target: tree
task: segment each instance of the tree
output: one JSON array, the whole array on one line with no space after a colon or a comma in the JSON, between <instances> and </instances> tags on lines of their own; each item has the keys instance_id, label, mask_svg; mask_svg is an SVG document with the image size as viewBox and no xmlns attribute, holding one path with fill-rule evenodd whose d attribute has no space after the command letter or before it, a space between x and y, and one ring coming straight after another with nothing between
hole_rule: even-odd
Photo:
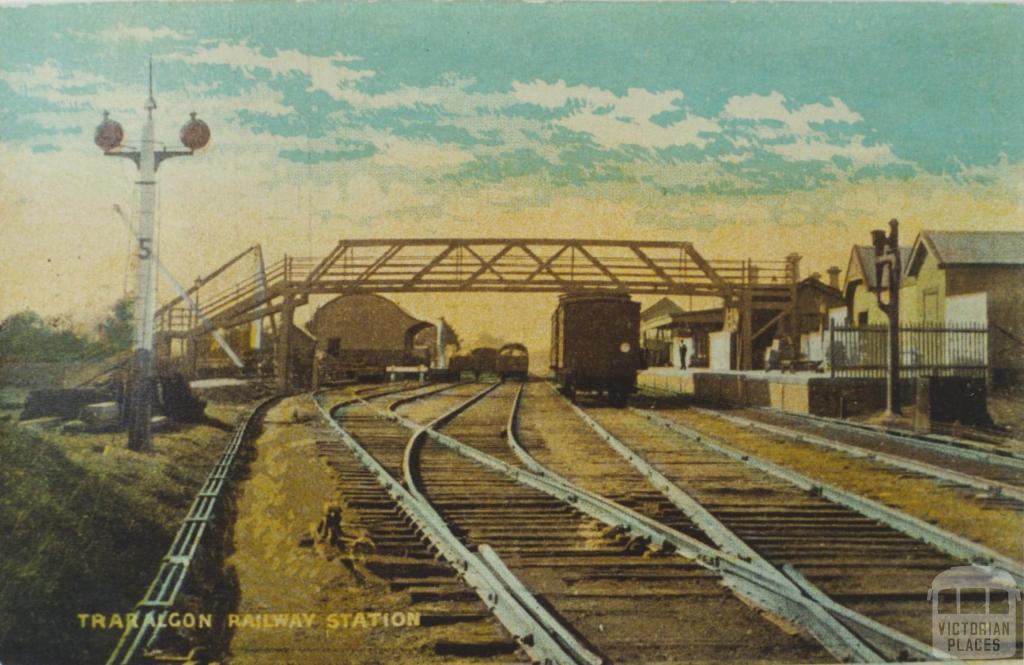
<instances>
[{"instance_id":1,"label":"tree","mask_svg":"<svg viewBox=\"0 0 1024 665\"><path fill-rule=\"evenodd\" d=\"M78 335L71 330L67 321L59 320L48 322L35 312L28 310L11 315L0 323L0 358L11 361L36 362L44 362L78 360L89 354L91 345L88 340Z\"/></svg>"},{"instance_id":2,"label":"tree","mask_svg":"<svg viewBox=\"0 0 1024 665\"><path fill-rule=\"evenodd\" d=\"M132 345L134 332L133 299L128 295L118 300L106 317L97 327L99 338L99 346L105 353L114 354L130 349Z\"/></svg>"}]
</instances>

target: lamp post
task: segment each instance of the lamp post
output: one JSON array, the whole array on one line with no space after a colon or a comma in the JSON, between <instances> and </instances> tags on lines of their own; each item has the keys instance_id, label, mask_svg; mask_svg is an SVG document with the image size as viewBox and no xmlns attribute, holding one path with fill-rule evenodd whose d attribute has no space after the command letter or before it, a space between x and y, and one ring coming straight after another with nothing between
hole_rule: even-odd
<instances>
[{"instance_id":1,"label":"lamp post","mask_svg":"<svg viewBox=\"0 0 1024 665\"><path fill-rule=\"evenodd\" d=\"M888 318L888 341L886 413L890 418L902 415L900 403L900 322L899 301L902 269L899 242L899 222L893 218L889 223L890 230L888 234L883 230L875 230L871 232L875 258L875 285L874 290L879 307ZM884 277L888 278L889 302L883 302L883 295L886 290L884 283Z\"/></svg>"},{"instance_id":2,"label":"lamp post","mask_svg":"<svg viewBox=\"0 0 1024 665\"><path fill-rule=\"evenodd\" d=\"M150 421L152 413L153 385L153 347L156 280L155 263L157 259L155 206L156 194L156 172L161 162L172 157L189 156L206 145L211 137L209 127L192 112L190 121L181 129L180 138L187 150L156 149L153 112L157 107L153 94L152 65L150 60L149 69L149 96L145 103L146 117L139 146L135 148L122 145L123 130L120 124L109 118L109 113L103 112L104 120L95 131L95 142L107 156L129 158L136 164L140 175L136 183L138 198L136 233L138 265L134 306L135 332L133 342L133 361L126 394L126 412L128 424L128 448L134 451L149 448L151 438Z\"/></svg>"}]
</instances>

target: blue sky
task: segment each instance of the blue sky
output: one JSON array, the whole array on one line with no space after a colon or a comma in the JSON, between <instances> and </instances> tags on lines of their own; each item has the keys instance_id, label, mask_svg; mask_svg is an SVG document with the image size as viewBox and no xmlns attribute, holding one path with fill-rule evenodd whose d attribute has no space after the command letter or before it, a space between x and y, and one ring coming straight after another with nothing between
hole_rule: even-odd
<instances>
[{"instance_id":1,"label":"blue sky","mask_svg":"<svg viewBox=\"0 0 1024 665\"><path fill-rule=\"evenodd\" d=\"M906 220L907 228L1019 228L1024 197L1024 10L1020 6L965 4L612 4L420 3L336 4L259 2L32 6L0 9L0 166L0 259L60 266L49 292L27 279L0 301L0 311L53 300L65 280L86 280L98 300L123 282L124 250L110 221L111 201L131 208L132 166L101 159L91 135L105 108L124 124L129 144L141 125L147 57L153 56L158 104L158 135L174 145L177 129L193 109L211 124L214 142L188 165L161 166L165 257L184 274L199 274L248 243L263 242L272 258L282 252L312 253L341 235L602 235L687 238L717 252L780 258L794 249L808 256L814 270L845 262L849 244L894 215ZM84 243L62 249L71 218ZM823 247L822 227L834 240Z\"/></svg>"},{"instance_id":2,"label":"blue sky","mask_svg":"<svg viewBox=\"0 0 1024 665\"><path fill-rule=\"evenodd\" d=\"M963 5L580 5L457 4L319 5L264 4L140 5L33 7L0 11L3 72L0 82L4 142L30 142L36 150L59 150L69 136L88 137L81 110L97 113L111 102L103 94L138 85L145 56L155 56L160 93L185 92L202 111L204 96L239 102L227 120L267 139L282 138L277 157L301 163L366 159L379 152L387 136L457 151L473 157L437 176L468 182L543 172L556 184L575 185L612 179L658 178L648 169L639 174L628 165L713 162L716 171L705 179L662 183L676 190L710 189L735 194L812 187L841 178L910 177L919 172L952 174L1024 156L1022 49L1024 14L1019 7ZM58 70L53 90L25 83L50 65ZM245 109L253 94L274 95L280 107ZM297 137L312 139L305 147L287 141Z\"/></svg>"}]
</instances>

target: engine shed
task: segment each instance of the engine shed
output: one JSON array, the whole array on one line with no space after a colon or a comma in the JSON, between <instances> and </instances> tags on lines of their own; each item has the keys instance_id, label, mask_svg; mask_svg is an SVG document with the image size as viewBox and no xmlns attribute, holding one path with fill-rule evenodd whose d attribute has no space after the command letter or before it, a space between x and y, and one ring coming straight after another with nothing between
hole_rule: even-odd
<instances>
[{"instance_id":1,"label":"engine shed","mask_svg":"<svg viewBox=\"0 0 1024 665\"><path fill-rule=\"evenodd\" d=\"M393 366L433 366L437 357L437 326L433 323L415 318L390 300L376 294L352 294L337 297L317 309L306 327L315 339L313 367L313 384L320 385L353 378L367 379L384 376L387 368Z\"/></svg>"}]
</instances>

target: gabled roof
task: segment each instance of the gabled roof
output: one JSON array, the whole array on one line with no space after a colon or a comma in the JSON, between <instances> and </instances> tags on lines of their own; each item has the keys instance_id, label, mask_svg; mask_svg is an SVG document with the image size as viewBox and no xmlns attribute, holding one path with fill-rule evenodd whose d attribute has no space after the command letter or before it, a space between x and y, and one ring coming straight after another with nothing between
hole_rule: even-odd
<instances>
[{"instance_id":1,"label":"gabled roof","mask_svg":"<svg viewBox=\"0 0 1024 665\"><path fill-rule=\"evenodd\" d=\"M912 265L915 275L926 252L931 252L936 258L940 267L955 265L1024 265L1024 231L926 231L921 232L915 241L908 265L908 272Z\"/></svg>"},{"instance_id":2,"label":"gabled roof","mask_svg":"<svg viewBox=\"0 0 1024 665\"><path fill-rule=\"evenodd\" d=\"M869 290L876 287L876 273L874 268L875 262L874 250L872 246L862 245L853 245L844 280L843 292L848 293L850 283L861 279ZM912 246L900 246L902 268L906 270L912 254ZM889 284L886 278L882 286Z\"/></svg>"},{"instance_id":3,"label":"gabled roof","mask_svg":"<svg viewBox=\"0 0 1024 665\"><path fill-rule=\"evenodd\" d=\"M802 279L799 283L799 289L812 288L818 290L826 295L841 299L843 294L837 289L821 281L819 277L814 275Z\"/></svg>"},{"instance_id":4,"label":"gabled roof","mask_svg":"<svg viewBox=\"0 0 1024 665\"><path fill-rule=\"evenodd\" d=\"M682 312L682 308L667 297L664 297L640 313L641 319L645 321L655 318Z\"/></svg>"}]
</instances>

